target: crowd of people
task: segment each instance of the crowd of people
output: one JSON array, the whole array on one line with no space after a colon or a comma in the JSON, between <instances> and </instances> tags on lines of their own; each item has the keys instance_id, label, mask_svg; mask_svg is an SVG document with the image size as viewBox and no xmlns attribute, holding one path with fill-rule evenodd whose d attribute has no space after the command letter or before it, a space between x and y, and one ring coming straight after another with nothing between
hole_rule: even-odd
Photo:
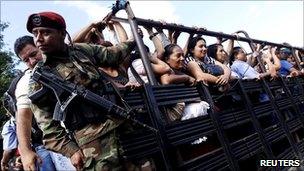
<instances>
[{"instance_id":1,"label":"crowd of people","mask_svg":"<svg viewBox=\"0 0 304 171\"><path fill-rule=\"evenodd\" d=\"M22 36L15 41L15 54L25 63L28 68L18 80L14 82L13 94L6 94L8 102L4 103L11 117L2 130L4 154L1 163L1 170L15 169L36 170L155 170L155 165L152 159L144 159L140 161L129 161L120 157L121 149L118 143L118 134L122 131L132 131L132 127L121 119L106 117L108 111L99 109L82 99L73 100L66 110L66 117L64 121L53 120L53 113L57 101L55 95L49 91L42 94L39 99L31 100L30 95L37 93L43 86L30 78L36 67L46 67L51 72L65 80L82 86L101 95L105 90L104 86L108 84L117 88L137 87L149 82L140 54L132 35L128 35L123 26L118 22L113 21L92 23L81 30L73 38L67 33L65 19L60 15L53 12L42 12L33 14L28 17L26 28L32 36ZM222 92L229 90L229 81L236 79L260 79L266 77L274 79L279 76L290 77L304 75L304 70L300 68L294 60L304 61L303 51L297 52L295 57L290 48L255 45L254 53L247 55L245 49L239 46L234 46L234 40L229 40L226 51L219 37L215 44L208 45L203 36L190 34L184 48L178 45L179 32L169 30L167 36L164 29L145 26L144 28L153 44L155 51L151 52L149 47L145 46L155 77L159 84L179 84L194 85L201 82ZM203 101L189 104L181 103L168 107L166 117L168 122L174 122L200 116L206 115L210 105ZM108 28L112 40L105 40L103 33L104 28ZM109 95L105 95L116 104L122 103ZM138 34L143 38L143 31L139 27ZM8 165L13 155L15 159L12 165ZM69 42L65 44L66 36ZM257 58L260 58L262 62L258 62Z\"/></svg>"}]
</instances>

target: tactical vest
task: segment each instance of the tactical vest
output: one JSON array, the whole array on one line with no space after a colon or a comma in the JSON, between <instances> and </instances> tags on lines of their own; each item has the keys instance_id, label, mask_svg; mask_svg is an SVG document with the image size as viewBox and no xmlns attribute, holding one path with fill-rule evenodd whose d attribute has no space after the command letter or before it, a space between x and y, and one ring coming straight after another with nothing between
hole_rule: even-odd
<instances>
[{"instance_id":1,"label":"tactical vest","mask_svg":"<svg viewBox=\"0 0 304 171\"><path fill-rule=\"evenodd\" d=\"M54 57L49 57L53 60L45 63L43 67L50 67L52 72L65 80L72 82L76 84L80 84L89 89L95 93L109 99L107 96L111 94L109 90L111 89L107 82L103 79L96 66L94 59L89 57L90 55L86 49L87 48L85 44L78 44L73 47L69 47L68 57L61 59ZM74 130L78 130L90 123L97 123L104 122L108 119L105 115L107 111L98 109L93 105L78 97L72 100L66 109L66 117L64 123L67 129L72 131ZM39 107L50 110L48 112L54 114L54 110L57 100L53 92L49 90L47 95L42 95L41 99L36 99L33 103ZM65 99L68 95L62 98Z\"/></svg>"},{"instance_id":2,"label":"tactical vest","mask_svg":"<svg viewBox=\"0 0 304 171\"><path fill-rule=\"evenodd\" d=\"M15 118L15 117L17 110L17 105L16 107L17 100L15 94L15 92L17 84L19 81L24 75L25 71L20 74L17 75L12 81L7 91L4 93L3 98L3 104L4 108L8 111L11 116L11 117ZM31 136L31 140L32 144L36 143L37 144L42 144L42 132L39 128L34 118L32 120Z\"/></svg>"}]
</instances>

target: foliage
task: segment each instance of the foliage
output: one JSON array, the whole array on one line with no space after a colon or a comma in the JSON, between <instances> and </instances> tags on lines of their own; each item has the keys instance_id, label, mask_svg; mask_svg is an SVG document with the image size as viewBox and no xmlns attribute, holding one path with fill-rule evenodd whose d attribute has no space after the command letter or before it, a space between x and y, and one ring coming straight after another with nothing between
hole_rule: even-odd
<instances>
[{"instance_id":1,"label":"foliage","mask_svg":"<svg viewBox=\"0 0 304 171\"><path fill-rule=\"evenodd\" d=\"M12 79L14 78L19 71L15 69L14 68L16 64L15 60L14 59L15 56L14 53L9 50L7 50L5 49L5 45L3 32L8 26L9 28L9 24L4 22L0 22L0 68L0 95L1 99L0 112L0 126L2 126L2 125L8 118L5 114L6 112L2 105L2 96L4 93L8 88Z\"/></svg>"}]
</instances>

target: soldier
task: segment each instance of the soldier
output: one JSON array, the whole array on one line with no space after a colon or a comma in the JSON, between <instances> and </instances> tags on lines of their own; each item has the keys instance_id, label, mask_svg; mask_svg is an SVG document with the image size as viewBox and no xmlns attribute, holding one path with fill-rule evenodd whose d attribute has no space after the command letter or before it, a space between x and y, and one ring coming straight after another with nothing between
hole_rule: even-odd
<instances>
[{"instance_id":1,"label":"soldier","mask_svg":"<svg viewBox=\"0 0 304 171\"><path fill-rule=\"evenodd\" d=\"M117 132L116 128L120 125L121 121L114 121L110 120L105 117L105 111L101 111L81 99L73 100L68 108L66 112L66 119L64 123L67 129L71 131L73 136L74 140L70 139L65 130L60 124L60 122L52 119L56 99L52 93L45 93L39 101L33 102L32 110L37 121L43 132L43 140L46 147L70 157L72 164L79 170L83 169L88 170L121 170L122 166L119 162L117 141L116 136ZM52 12L40 12L29 16L27 23L27 30L34 35L34 40L36 45L42 53L45 60L42 65L51 69L52 72L62 78L76 84L80 84L93 91L100 91L103 87L99 72L96 66L104 64L111 65L115 65L123 60L135 46L135 41L128 41L112 47L104 47L99 45L83 44L78 44L68 45L63 42L67 34L65 20L59 14ZM30 84L30 93L34 93L41 88L40 84L33 81Z\"/></svg>"},{"instance_id":2,"label":"soldier","mask_svg":"<svg viewBox=\"0 0 304 171\"><path fill-rule=\"evenodd\" d=\"M15 54L25 63L28 68L24 73L17 81L12 83L9 89L14 92L15 96L11 97L15 99L13 101L16 105L17 115L16 113L17 135L19 144L18 146L22 159L23 166L24 170L35 170L38 166L35 165L39 162L39 170L75 170L75 168L71 165L70 160L63 156L47 150L43 147L42 142L42 134L38 127L36 123L32 121L33 115L30 106L31 103L28 97L28 85L31 73L32 70L37 63L42 60L42 56L39 50L34 43L33 37L29 36L22 36L15 41L14 48ZM61 160L60 165L55 161ZM34 148L35 152L31 149Z\"/></svg>"}]
</instances>

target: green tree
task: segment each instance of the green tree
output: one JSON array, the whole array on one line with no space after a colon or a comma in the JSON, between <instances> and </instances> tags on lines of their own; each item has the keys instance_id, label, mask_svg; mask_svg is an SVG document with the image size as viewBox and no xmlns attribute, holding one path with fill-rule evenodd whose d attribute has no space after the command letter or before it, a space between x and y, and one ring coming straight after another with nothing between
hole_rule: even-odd
<instances>
[{"instance_id":1,"label":"green tree","mask_svg":"<svg viewBox=\"0 0 304 171\"><path fill-rule=\"evenodd\" d=\"M6 115L5 114L6 112L4 108L3 109L2 100L4 92L8 89L8 88L12 79L15 77L18 72L19 71L14 69L14 68L16 64L16 60L14 60L15 56L14 53L9 50L6 50L5 47L6 45L3 39L4 37L3 32L8 26L9 28L9 24L5 22L0 22L0 95L1 99L0 112L0 127L2 126L3 122L7 119L8 119Z\"/></svg>"}]
</instances>

